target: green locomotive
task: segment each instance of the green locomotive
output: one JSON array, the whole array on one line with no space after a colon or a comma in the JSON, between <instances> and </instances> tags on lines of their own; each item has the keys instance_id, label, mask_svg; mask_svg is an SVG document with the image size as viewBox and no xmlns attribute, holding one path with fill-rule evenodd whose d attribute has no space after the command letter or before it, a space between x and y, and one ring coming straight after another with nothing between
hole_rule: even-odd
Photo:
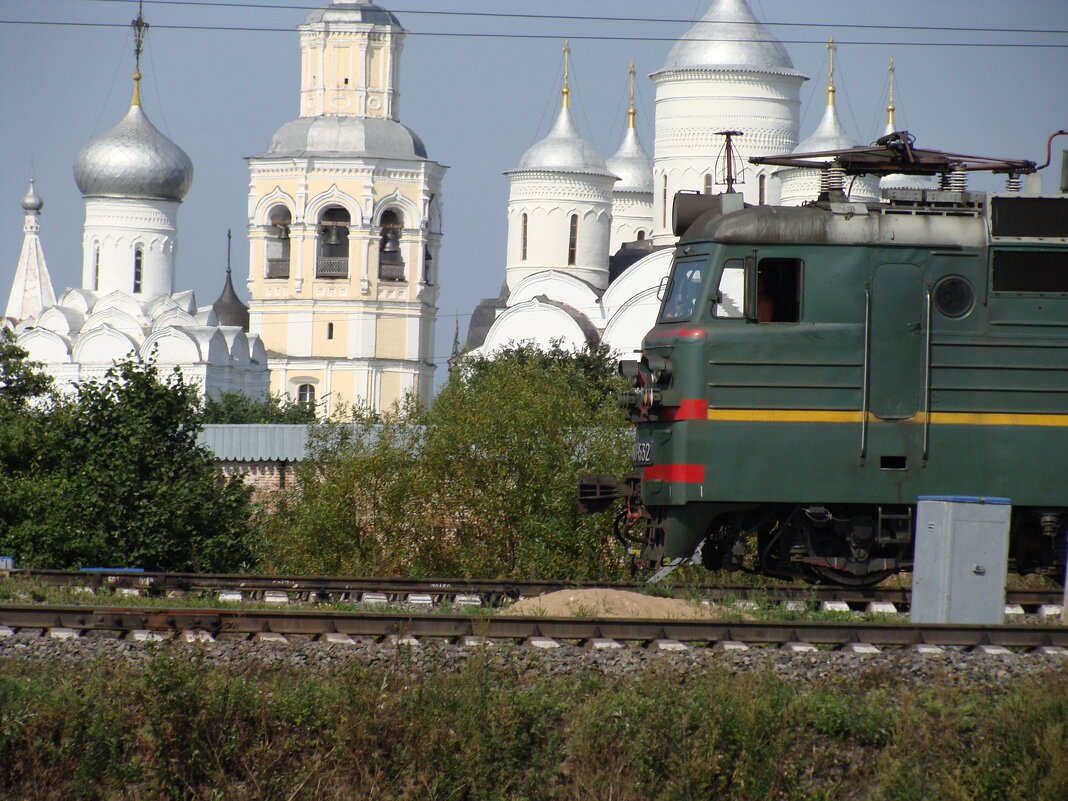
<instances>
[{"instance_id":1,"label":"green locomotive","mask_svg":"<svg viewBox=\"0 0 1068 801\"><path fill-rule=\"evenodd\" d=\"M911 566L915 502L919 495L1007 496L1013 504L1010 559L1017 571L1063 574L1068 520L1068 195L986 194L953 189L889 191L881 204L851 204L832 184L816 203L800 207L744 206L738 193L676 198L677 243L656 326L645 336L640 360L620 363L635 388L620 398L636 423L635 472L620 482L606 476L584 476L579 499L590 509L623 497L619 534L633 543L639 566L654 569L691 556L713 569L737 569L844 584L870 584ZM761 159L763 163L828 167L831 172L960 174L962 170L989 169L1017 175L1034 171L1035 163L982 160L914 149L905 137L862 150Z\"/></svg>"}]
</instances>

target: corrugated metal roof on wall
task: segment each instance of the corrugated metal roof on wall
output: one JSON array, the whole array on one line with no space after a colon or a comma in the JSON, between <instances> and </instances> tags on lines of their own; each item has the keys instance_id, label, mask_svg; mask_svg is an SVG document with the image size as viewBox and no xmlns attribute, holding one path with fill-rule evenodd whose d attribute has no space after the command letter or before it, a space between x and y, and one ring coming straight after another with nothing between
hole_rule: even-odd
<instances>
[{"instance_id":1,"label":"corrugated metal roof on wall","mask_svg":"<svg viewBox=\"0 0 1068 801\"><path fill-rule=\"evenodd\" d=\"M220 461L300 461L307 457L310 425L302 424L213 424L204 426L198 437L198 443L213 453Z\"/></svg>"}]
</instances>

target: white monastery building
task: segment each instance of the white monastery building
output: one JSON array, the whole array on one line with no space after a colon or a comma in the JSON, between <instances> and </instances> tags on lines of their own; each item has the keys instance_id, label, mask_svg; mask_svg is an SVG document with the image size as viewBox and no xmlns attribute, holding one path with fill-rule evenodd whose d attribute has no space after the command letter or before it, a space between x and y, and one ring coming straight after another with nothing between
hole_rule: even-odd
<instances>
[{"instance_id":1,"label":"white monastery building","mask_svg":"<svg viewBox=\"0 0 1068 801\"><path fill-rule=\"evenodd\" d=\"M234 294L228 270L222 297L212 306L198 307L192 292L175 292L179 205L192 184L193 166L185 152L156 129L142 107L140 92L140 56L145 26L139 16L134 25L137 63L130 109L114 128L89 142L75 158L74 177L85 203L81 286L67 289L56 301L38 236L42 202L32 183L22 203L25 212L24 243L6 312L6 323L15 329L18 344L54 378L61 390L77 382L100 377L117 361L130 357L155 360L163 375L177 367L186 379L210 395L233 391L261 397L268 389L267 356L257 336L248 334L247 311Z\"/></svg>"},{"instance_id":2,"label":"white monastery building","mask_svg":"<svg viewBox=\"0 0 1068 801\"><path fill-rule=\"evenodd\" d=\"M446 168L430 159L420 138L400 122L399 72L405 31L392 13L364 0L313 10L299 27L301 66L299 117L278 128L264 153L249 158L250 326L267 347L272 393L318 403L327 413L342 405L365 405L375 409L388 408L411 392L425 403L432 391L434 330L439 272L437 258L442 236L442 181Z\"/></svg>"},{"instance_id":3,"label":"white monastery building","mask_svg":"<svg viewBox=\"0 0 1068 801\"><path fill-rule=\"evenodd\" d=\"M678 192L714 194L733 187L737 203L799 205L816 199L822 190L818 170L747 165L735 153L728 163L725 131L747 158L853 147L839 120L834 101L834 46L831 42L826 111L817 129L799 145L800 89L806 77L796 70L786 49L756 17L745 0L713 0L705 15L672 47L661 69L650 75L655 88L654 154L650 160L634 129L633 74L627 132L617 153L606 162L578 132L571 118L566 48L562 107L551 132L524 154L516 168L506 173L510 185L506 279L501 297L484 300L473 313L466 348L486 355L514 343L532 342L544 347L557 340L569 348L605 343L621 358L639 349L645 333L653 326L659 306L658 288L669 272L674 242L672 205ZM853 202L867 202L879 199L878 180L861 177L841 187ZM893 132L892 82L887 131Z\"/></svg>"}]
</instances>

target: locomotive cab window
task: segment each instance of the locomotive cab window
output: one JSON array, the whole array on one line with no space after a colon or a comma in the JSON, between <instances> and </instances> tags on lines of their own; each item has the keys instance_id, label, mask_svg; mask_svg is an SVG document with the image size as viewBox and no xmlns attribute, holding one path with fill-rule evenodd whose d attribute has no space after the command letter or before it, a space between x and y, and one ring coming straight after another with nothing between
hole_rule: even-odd
<instances>
[{"instance_id":1,"label":"locomotive cab window","mask_svg":"<svg viewBox=\"0 0 1068 801\"><path fill-rule=\"evenodd\" d=\"M696 302L701 291L708 262L703 259L697 260L676 262L668 283L659 318L660 322L677 322L690 320L694 314Z\"/></svg>"},{"instance_id":2,"label":"locomotive cab window","mask_svg":"<svg viewBox=\"0 0 1068 801\"><path fill-rule=\"evenodd\" d=\"M756 318L759 323L795 323L800 321L801 301L801 259L765 258L759 260L757 268L757 299Z\"/></svg>"},{"instance_id":3,"label":"locomotive cab window","mask_svg":"<svg viewBox=\"0 0 1068 801\"><path fill-rule=\"evenodd\" d=\"M713 317L721 319L739 319L744 317L745 281L745 264L743 259L729 259L724 264L719 283L718 290L713 297L712 306Z\"/></svg>"}]
</instances>

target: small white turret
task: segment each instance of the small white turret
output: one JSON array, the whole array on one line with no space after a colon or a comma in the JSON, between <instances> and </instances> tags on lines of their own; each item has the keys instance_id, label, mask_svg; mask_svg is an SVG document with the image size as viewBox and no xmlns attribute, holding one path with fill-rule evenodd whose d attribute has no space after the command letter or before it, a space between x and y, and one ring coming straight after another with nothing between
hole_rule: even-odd
<instances>
[{"instance_id":1,"label":"small white turret","mask_svg":"<svg viewBox=\"0 0 1068 801\"><path fill-rule=\"evenodd\" d=\"M880 190L889 189L935 189L939 185L936 178L929 176L898 174L884 175L880 180L879 185ZM895 118L896 107L894 100L895 67L893 58L890 58L888 67L889 81L889 90L887 110L887 123L883 136L899 132Z\"/></svg>"},{"instance_id":2,"label":"small white turret","mask_svg":"<svg viewBox=\"0 0 1068 801\"><path fill-rule=\"evenodd\" d=\"M34 187L34 180L30 179L28 192L21 201L24 212L24 239L5 315L10 320L17 322L34 317L44 309L55 303L55 296L39 237L40 226L39 217L44 203Z\"/></svg>"},{"instance_id":3,"label":"small white turret","mask_svg":"<svg viewBox=\"0 0 1068 801\"><path fill-rule=\"evenodd\" d=\"M517 168L505 173L510 180L507 268L507 283L510 290L528 276L544 270L557 270L573 276L601 290L608 286L608 262L613 185L618 181L596 149L582 138L572 120L570 109L569 65L570 47L565 45L565 67L561 109L550 134L526 151Z\"/></svg>"},{"instance_id":4,"label":"small white turret","mask_svg":"<svg viewBox=\"0 0 1068 801\"><path fill-rule=\"evenodd\" d=\"M807 153L849 149L857 146L856 142L847 135L838 117L835 102L834 63L836 48L833 38L827 44L829 55L829 72L826 109L820 123L812 134L795 148L794 153ZM797 206L805 202L816 200L823 189L821 179L824 171L810 168L785 168L774 173L781 183L780 205ZM879 200L878 180L872 176L863 175L849 178L841 188L851 202L875 202ZM823 161L830 162L832 158L828 157Z\"/></svg>"},{"instance_id":5,"label":"small white turret","mask_svg":"<svg viewBox=\"0 0 1068 801\"><path fill-rule=\"evenodd\" d=\"M612 225L609 252L614 254L624 243L651 237L653 222L653 195L652 162L640 142L636 127L636 111L634 103L634 82L635 72L633 61L629 67L630 83L630 101L628 109L628 125L621 147L606 163L609 171L618 176L620 180L613 186Z\"/></svg>"}]
</instances>

